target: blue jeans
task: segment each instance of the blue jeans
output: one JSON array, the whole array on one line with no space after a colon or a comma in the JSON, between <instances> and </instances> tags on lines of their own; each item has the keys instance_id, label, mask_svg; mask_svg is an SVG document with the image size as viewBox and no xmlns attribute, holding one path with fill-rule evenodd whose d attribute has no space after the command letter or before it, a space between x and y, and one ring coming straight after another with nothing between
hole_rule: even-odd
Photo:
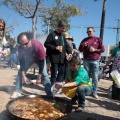
<instances>
[{"instance_id":1,"label":"blue jeans","mask_svg":"<svg viewBox=\"0 0 120 120\"><path fill-rule=\"evenodd\" d=\"M91 95L92 91L93 90L89 87L85 86L78 86L77 90L78 98L78 107L82 108L83 110L85 106L85 96Z\"/></svg>"},{"instance_id":2,"label":"blue jeans","mask_svg":"<svg viewBox=\"0 0 120 120\"><path fill-rule=\"evenodd\" d=\"M97 94L98 86L98 82L99 68L99 60L90 60L84 59L83 63L84 67L87 71L89 75L89 77L92 77L93 91L93 93Z\"/></svg>"},{"instance_id":3,"label":"blue jeans","mask_svg":"<svg viewBox=\"0 0 120 120\"><path fill-rule=\"evenodd\" d=\"M17 55L16 53L11 53L9 59L8 58L8 63L9 63L13 60L14 63L17 64L18 64L18 60Z\"/></svg>"},{"instance_id":4,"label":"blue jeans","mask_svg":"<svg viewBox=\"0 0 120 120\"><path fill-rule=\"evenodd\" d=\"M106 74L110 72L110 69L106 69L102 72Z\"/></svg>"},{"instance_id":5,"label":"blue jeans","mask_svg":"<svg viewBox=\"0 0 120 120\"><path fill-rule=\"evenodd\" d=\"M63 82L64 78L65 70L65 64L63 63L64 64L60 63L56 64L55 63L51 63L51 85L52 85L56 82ZM58 72L58 73L57 74L57 72Z\"/></svg>"},{"instance_id":6,"label":"blue jeans","mask_svg":"<svg viewBox=\"0 0 120 120\"><path fill-rule=\"evenodd\" d=\"M51 83L49 77L47 73L46 65L46 61L44 58L44 68L42 74L42 79L41 79L43 84L45 88L45 91L47 95L52 95L51 88ZM21 68L18 72L18 74L16 84L16 92L21 92L22 88L22 73ZM27 72L27 71L33 63L30 59L26 59L28 60L25 62L25 72ZM36 64L38 64L37 61Z\"/></svg>"}]
</instances>

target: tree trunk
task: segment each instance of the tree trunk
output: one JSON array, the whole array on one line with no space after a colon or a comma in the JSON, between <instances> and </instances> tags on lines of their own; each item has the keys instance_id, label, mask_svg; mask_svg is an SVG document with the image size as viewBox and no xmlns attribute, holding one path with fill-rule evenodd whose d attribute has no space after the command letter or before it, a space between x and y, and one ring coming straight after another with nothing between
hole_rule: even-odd
<instances>
[{"instance_id":1,"label":"tree trunk","mask_svg":"<svg viewBox=\"0 0 120 120\"><path fill-rule=\"evenodd\" d=\"M100 37L103 41L104 29L105 18L106 6L106 0L104 0L103 3L102 13L101 22L100 33Z\"/></svg>"},{"instance_id":2,"label":"tree trunk","mask_svg":"<svg viewBox=\"0 0 120 120\"><path fill-rule=\"evenodd\" d=\"M33 35L33 39L36 40L36 25L35 18L32 18L32 29Z\"/></svg>"}]
</instances>

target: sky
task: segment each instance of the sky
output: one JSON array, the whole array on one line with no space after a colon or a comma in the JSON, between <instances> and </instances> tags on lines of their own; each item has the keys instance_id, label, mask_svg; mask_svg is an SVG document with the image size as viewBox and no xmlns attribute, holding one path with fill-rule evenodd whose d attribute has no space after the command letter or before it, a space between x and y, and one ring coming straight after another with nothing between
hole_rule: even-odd
<instances>
[{"instance_id":1,"label":"sky","mask_svg":"<svg viewBox=\"0 0 120 120\"><path fill-rule=\"evenodd\" d=\"M100 28L102 11L103 4L103 0L99 0L96 2L93 1L95 0L80 0L80 2L77 2L77 0L62 0L68 4L73 4L81 6L82 11L86 11L88 13L86 14L81 16L71 17L70 19L70 23L71 29L68 31L67 32L71 35L69 36L73 36L74 40L74 42L78 48L79 45L83 38L87 37L86 30L86 28L91 26L95 28L95 36L99 37L100 33ZM118 19L120 19L120 15L119 13L120 9L119 4L120 6L120 0L106 0L106 11L105 22L105 26L103 40L103 44L106 45L115 45L116 43L116 39L118 23ZM25 31L28 30L32 31L31 19L26 19L15 12L9 9L4 6L1 6L0 9L0 18L4 19L8 25L11 24L15 25L14 26L14 32L10 34L12 38L13 37L17 37L20 33ZM42 33L42 26L41 26L43 22L40 19L38 22L37 28L38 27L37 33ZM53 0L49 0L44 4L50 5L55 1ZM19 24L17 27L15 24L16 20ZM114 28L116 29L113 29Z\"/></svg>"}]
</instances>

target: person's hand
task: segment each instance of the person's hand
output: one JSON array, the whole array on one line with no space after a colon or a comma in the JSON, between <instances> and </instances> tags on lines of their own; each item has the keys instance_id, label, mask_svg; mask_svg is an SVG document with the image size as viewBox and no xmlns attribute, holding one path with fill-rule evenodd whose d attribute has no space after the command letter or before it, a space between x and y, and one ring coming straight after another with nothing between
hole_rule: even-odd
<instances>
[{"instance_id":1,"label":"person's hand","mask_svg":"<svg viewBox=\"0 0 120 120\"><path fill-rule=\"evenodd\" d=\"M72 54L68 54L66 57L67 60L70 60L72 58Z\"/></svg>"},{"instance_id":2,"label":"person's hand","mask_svg":"<svg viewBox=\"0 0 120 120\"><path fill-rule=\"evenodd\" d=\"M90 45L89 51L91 52L95 52L97 50L91 46Z\"/></svg>"},{"instance_id":3,"label":"person's hand","mask_svg":"<svg viewBox=\"0 0 120 120\"><path fill-rule=\"evenodd\" d=\"M59 50L59 46L58 47L57 45L56 50Z\"/></svg>"},{"instance_id":4,"label":"person's hand","mask_svg":"<svg viewBox=\"0 0 120 120\"><path fill-rule=\"evenodd\" d=\"M58 46L57 45L56 50L60 50L58 51L62 52L63 46Z\"/></svg>"},{"instance_id":5,"label":"person's hand","mask_svg":"<svg viewBox=\"0 0 120 120\"><path fill-rule=\"evenodd\" d=\"M38 74L37 79L41 79L42 75L40 74Z\"/></svg>"},{"instance_id":6,"label":"person's hand","mask_svg":"<svg viewBox=\"0 0 120 120\"><path fill-rule=\"evenodd\" d=\"M72 53L75 53L76 51L76 49L74 49L73 48Z\"/></svg>"},{"instance_id":7,"label":"person's hand","mask_svg":"<svg viewBox=\"0 0 120 120\"><path fill-rule=\"evenodd\" d=\"M23 79L26 84L29 84L29 80L28 79L25 75L23 78Z\"/></svg>"},{"instance_id":8,"label":"person's hand","mask_svg":"<svg viewBox=\"0 0 120 120\"><path fill-rule=\"evenodd\" d=\"M88 47L88 42L83 42L82 45L86 47L87 45Z\"/></svg>"},{"instance_id":9,"label":"person's hand","mask_svg":"<svg viewBox=\"0 0 120 120\"><path fill-rule=\"evenodd\" d=\"M36 84L41 84L41 74L38 74L36 81Z\"/></svg>"}]
</instances>

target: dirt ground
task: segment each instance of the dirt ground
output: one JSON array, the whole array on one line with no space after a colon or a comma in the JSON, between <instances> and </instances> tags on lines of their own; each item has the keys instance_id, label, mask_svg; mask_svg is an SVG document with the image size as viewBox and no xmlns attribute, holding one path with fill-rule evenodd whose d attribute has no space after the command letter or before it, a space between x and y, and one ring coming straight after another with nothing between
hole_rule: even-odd
<instances>
[{"instance_id":1,"label":"dirt ground","mask_svg":"<svg viewBox=\"0 0 120 120\"><path fill-rule=\"evenodd\" d=\"M99 82L99 87L98 91L99 99L96 99L91 96L87 96L86 99L86 106L84 111L79 113L73 112L69 113L66 117L66 120L120 120L120 101L114 100L109 98L108 95L108 90L111 85L112 85L112 81L108 80L101 79ZM10 97L13 92L15 88L15 85L17 73L17 69L13 70L14 69L8 69L6 63L4 62L0 62L0 120L11 120L11 119L10 115L6 109L6 107L7 103L11 100ZM33 85L27 85L23 84L23 89L24 93L29 94L37 94L41 95L45 94L44 91L44 87L41 85L37 85L31 84ZM65 96L63 95L58 95L61 96Z\"/></svg>"}]
</instances>

